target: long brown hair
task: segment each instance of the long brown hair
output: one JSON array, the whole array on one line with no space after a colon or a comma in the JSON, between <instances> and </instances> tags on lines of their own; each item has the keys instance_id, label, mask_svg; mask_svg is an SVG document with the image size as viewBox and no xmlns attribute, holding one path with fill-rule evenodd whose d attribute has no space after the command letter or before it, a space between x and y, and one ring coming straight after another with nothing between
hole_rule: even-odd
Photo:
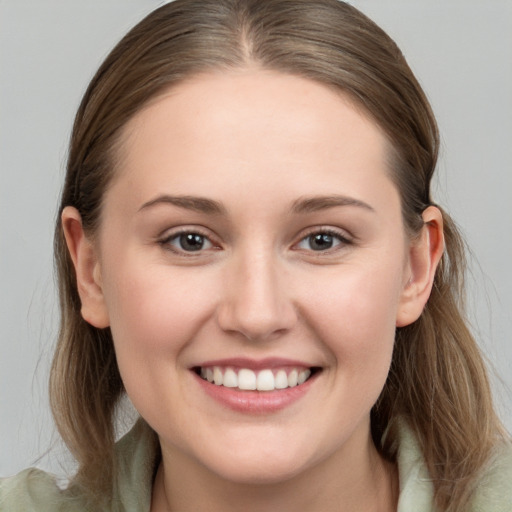
<instances>
[{"instance_id":1,"label":"long brown hair","mask_svg":"<svg viewBox=\"0 0 512 512\"><path fill-rule=\"evenodd\" d=\"M60 211L69 204L79 210L85 231L93 237L101 218L102 197L116 170L116 150L123 127L150 99L190 76L210 70L241 68L250 65L306 77L347 94L382 128L393 148L391 175L401 195L404 224L411 237L423 227L421 214L432 202L429 185L436 165L439 142L438 129L428 101L397 46L378 26L350 5L334 0L177 0L154 11L127 34L104 61L87 90L75 118ZM372 432L377 446L388 460L396 457L397 418L407 422L417 435L434 485L436 503L442 512L463 511L502 429L493 407L484 363L463 315L465 252L460 235L448 215L444 212L446 250L436 274L432 294L419 320L397 331L391 371L381 395L372 412ZM62 321L51 377L51 404L59 431L80 465L74 483L107 502L114 482L115 464L113 453L116 406L124 392L109 329L96 329L82 319L74 272L61 227L57 221L55 243ZM386 442L381 445L381 435L387 429Z\"/></svg>"}]
</instances>

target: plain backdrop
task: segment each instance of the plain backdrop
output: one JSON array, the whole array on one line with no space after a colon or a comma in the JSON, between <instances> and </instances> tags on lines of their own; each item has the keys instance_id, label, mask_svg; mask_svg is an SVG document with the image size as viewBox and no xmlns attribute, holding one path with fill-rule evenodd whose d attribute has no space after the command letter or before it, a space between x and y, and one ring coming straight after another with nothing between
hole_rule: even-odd
<instances>
[{"instance_id":1,"label":"plain backdrop","mask_svg":"<svg viewBox=\"0 0 512 512\"><path fill-rule=\"evenodd\" d=\"M165 2L153 0L89 0L82 2L63 0L0 0L0 475L9 475L37 462L39 466L58 472L64 451L57 441L49 413L47 395L48 369L56 334L58 316L52 270L52 232L73 115L87 84L104 56L128 29L150 11ZM512 267L512 2L508 0L355 0L350 2L374 19L397 41L432 102L442 133L442 152L434 198L455 217L475 254L472 260L470 316L482 347L499 376L493 379L499 409L508 428L512 429Z\"/></svg>"}]
</instances>

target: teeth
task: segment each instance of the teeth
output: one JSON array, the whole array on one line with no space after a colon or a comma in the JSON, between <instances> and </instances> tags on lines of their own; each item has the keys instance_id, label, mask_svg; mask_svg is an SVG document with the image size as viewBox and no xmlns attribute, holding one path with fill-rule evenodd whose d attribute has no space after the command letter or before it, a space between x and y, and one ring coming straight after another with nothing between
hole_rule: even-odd
<instances>
[{"instance_id":1,"label":"teeth","mask_svg":"<svg viewBox=\"0 0 512 512\"><path fill-rule=\"evenodd\" d=\"M304 383L309 377L311 374L311 370L307 369L308 370L301 371L298 376L298 385L300 385Z\"/></svg>"},{"instance_id":2,"label":"teeth","mask_svg":"<svg viewBox=\"0 0 512 512\"><path fill-rule=\"evenodd\" d=\"M298 374L297 370L292 370L288 376L288 383L289 387L293 387L297 385L298 383Z\"/></svg>"},{"instance_id":3,"label":"teeth","mask_svg":"<svg viewBox=\"0 0 512 512\"><path fill-rule=\"evenodd\" d=\"M241 369L238 373L238 385L239 389L244 390L255 390L257 385L256 374L252 370L248 369Z\"/></svg>"},{"instance_id":4,"label":"teeth","mask_svg":"<svg viewBox=\"0 0 512 512\"><path fill-rule=\"evenodd\" d=\"M308 379L311 374L311 370L307 369L303 370L293 369L288 373L282 368L275 373L269 369L260 370L257 374L253 371L249 369L241 369L237 372L231 368L224 369L217 366L214 367L201 368L200 373L201 377L211 383L216 385L245 390L272 391L276 389L283 389L296 386L302 384Z\"/></svg>"},{"instance_id":5,"label":"teeth","mask_svg":"<svg viewBox=\"0 0 512 512\"><path fill-rule=\"evenodd\" d=\"M214 367L213 372L213 381L215 385L222 385L223 383L223 374L220 368L218 367Z\"/></svg>"},{"instance_id":6,"label":"teeth","mask_svg":"<svg viewBox=\"0 0 512 512\"><path fill-rule=\"evenodd\" d=\"M228 368L224 374L223 382L223 386L235 388L233 387L238 387L238 377L234 370Z\"/></svg>"},{"instance_id":7,"label":"teeth","mask_svg":"<svg viewBox=\"0 0 512 512\"><path fill-rule=\"evenodd\" d=\"M260 371L257 377L257 381L256 388L260 391L270 391L275 389L275 381L274 376L271 370L264 370Z\"/></svg>"},{"instance_id":8,"label":"teeth","mask_svg":"<svg viewBox=\"0 0 512 512\"><path fill-rule=\"evenodd\" d=\"M275 378L275 388L278 389L284 389L288 387L288 377L285 371L283 370L279 370L276 375Z\"/></svg>"}]
</instances>

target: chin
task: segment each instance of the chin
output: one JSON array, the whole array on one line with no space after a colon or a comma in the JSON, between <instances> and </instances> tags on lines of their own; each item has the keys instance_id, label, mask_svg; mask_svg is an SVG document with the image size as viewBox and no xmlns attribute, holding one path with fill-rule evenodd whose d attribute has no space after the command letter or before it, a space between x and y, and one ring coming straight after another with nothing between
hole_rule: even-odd
<instances>
[{"instance_id":1,"label":"chin","mask_svg":"<svg viewBox=\"0 0 512 512\"><path fill-rule=\"evenodd\" d=\"M287 481L306 471L312 464L303 454L286 452L283 448L271 450L264 450L260 448L255 454L249 450L239 451L223 457L216 456L214 461L203 461L208 470L224 480L243 485L276 485Z\"/></svg>"},{"instance_id":2,"label":"chin","mask_svg":"<svg viewBox=\"0 0 512 512\"><path fill-rule=\"evenodd\" d=\"M302 467L297 467L296 463L279 464L271 463L268 460L263 463L253 464L248 464L244 461L236 465L236 467L223 468L211 468L224 480L229 481L238 485L277 485L290 480L306 469Z\"/></svg>"}]
</instances>

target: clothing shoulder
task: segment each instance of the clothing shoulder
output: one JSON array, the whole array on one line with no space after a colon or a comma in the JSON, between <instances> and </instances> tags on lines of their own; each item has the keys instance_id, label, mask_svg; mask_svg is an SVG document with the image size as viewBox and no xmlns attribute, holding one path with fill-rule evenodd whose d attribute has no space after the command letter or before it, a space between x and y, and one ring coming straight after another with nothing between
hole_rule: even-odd
<instances>
[{"instance_id":1,"label":"clothing shoulder","mask_svg":"<svg viewBox=\"0 0 512 512\"><path fill-rule=\"evenodd\" d=\"M78 503L76 499L71 498L65 491L61 490L57 484L55 477L38 469L30 468L12 477L0 479L0 512L11 512L15 511L32 512L74 512L83 511L82 505Z\"/></svg>"},{"instance_id":2,"label":"clothing shoulder","mask_svg":"<svg viewBox=\"0 0 512 512\"><path fill-rule=\"evenodd\" d=\"M135 425L116 445L117 466L118 472L115 481L115 489L112 501L108 508L109 512L149 512L151 499L152 482L155 471L155 463L158 457L156 434L142 421L138 421ZM0 512L92 512L98 508L87 501L87 494L72 487L64 489L60 488L54 476L38 469L31 468L23 471L16 476L0 479Z\"/></svg>"},{"instance_id":3,"label":"clothing shoulder","mask_svg":"<svg viewBox=\"0 0 512 512\"><path fill-rule=\"evenodd\" d=\"M512 512L512 443L508 442L503 442L497 449L480 481L476 492L473 506L471 512Z\"/></svg>"},{"instance_id":4,"label":"clothing shoulder","mask_svg":"<svg viewBox=\"0 0 512 512\"><path fill-rule=\"evenodd\" d=\"M403 420L399 425L398 465L400 484L400 494L397 512L431 512L437 509L434 504L434 488L416 437L413 432ZM468 512L512 512L512 443L504 441L497 446L478 482Z\"/></svg>"}]
</instances>

